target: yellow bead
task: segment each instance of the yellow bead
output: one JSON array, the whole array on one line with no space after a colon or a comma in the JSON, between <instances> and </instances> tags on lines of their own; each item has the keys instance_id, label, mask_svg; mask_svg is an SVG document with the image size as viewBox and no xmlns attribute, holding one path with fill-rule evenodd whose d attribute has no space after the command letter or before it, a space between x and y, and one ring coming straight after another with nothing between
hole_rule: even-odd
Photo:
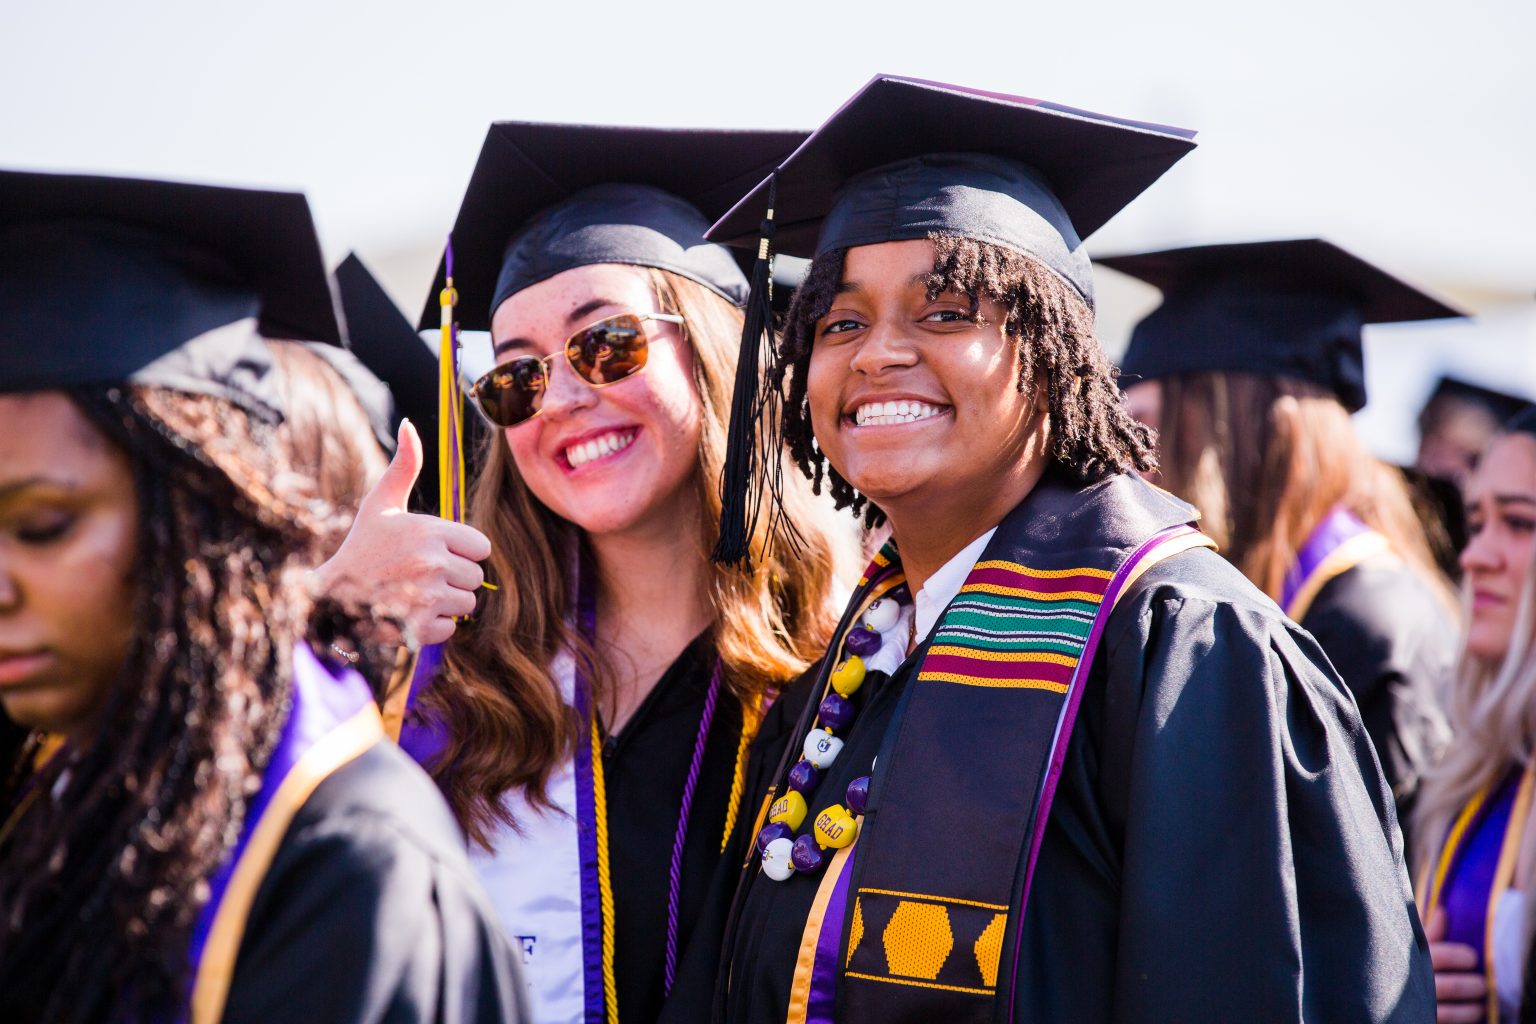
<instances>
[{"instance_id":1,"label":"yellow bead","mask_svg":"<svg viewBox=\"0 0 1536 1024\"><path fill-rule=\"evenodd\" d=\"M818 845L824 848L841 849L851 845L857 834L857 822L846 808L840 805L832 805L819 814L814 825L814 831Z\"/></svg>"},{"instance_id":2,"label":"yellow bead","mask_svg":"<svg viewBox=\"0 0 1536 1024\"><path fill-rule=\"evenodd\" d=\"M786 824L791 830L798 831L808 812L808 807L804 798L798 791L789 790L771 806L768 818L770 822Z\"/></svg>"},{"instance_id":3,"label":"yellow bead","mask_svg":"<svg viewBox=\"0 0 1536 1024\"><path fill-rule=\"evenodd\" d=\"M858 690L865 678L866 670L863 659L855 655L848 658L844 663L834 670L831 679L833 689L841 696L848 697Z\"/></svg>"}]
</instances>

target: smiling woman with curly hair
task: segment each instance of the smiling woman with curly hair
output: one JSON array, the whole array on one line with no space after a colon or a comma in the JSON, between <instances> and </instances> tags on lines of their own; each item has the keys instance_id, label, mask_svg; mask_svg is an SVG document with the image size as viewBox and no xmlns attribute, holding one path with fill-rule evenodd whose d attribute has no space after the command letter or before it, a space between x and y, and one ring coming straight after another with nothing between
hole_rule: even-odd
<instances>
[{"instance_id":1,"label":"smiling woman with curly hair","mask_svg":"<svg viewBox=\"0 0 1536 1024\"><path fill-rule=\"evenodd\" d=\"M769 346L769 387L732 424L734 450L769 452L782 439L803 471L844 506L888 522L893 540L871 561L817 670L779 702L804 708L768 790L749 803L764 809L726 931L712 1007L697 1003L676 1020L881 1022L1413 1021L1432 1014L1432 972L1406 877L1390 795L1350 697L1313 641L1213 550L1194 522L1197 512L1139 477L1152 464L1149 433L1132 420L1093 333L1093 276L1081 242L1193 146L1187 133L939 83L879 76L711 229L709 238L756 243L761 218L784 253L813 258L778 344ZM773 488L743 473L725 481L729 489Z\"/></svg>"},{"instance_id":2,"label":"smiling woman with curly hair","mask_svg":"<svg viewBox=\"0 0 1536 1024\"><path fill-rule=\"evenodd\" d=\"M337 641L359 642L353 618L332 607L313 609L300 581L325 510L287 499L271 485L288 469L273 362L255 324L336 334L302 197L52 175L3 174L0 240L0 596L0 972L0 1018L37 1021L516 1020L520 985L471 876L451 817L427 778L385 740L374 696L360 674L324 657ZM265 242L317 275L278 282L252 253ZM190 242L185 210L215 208L230 235Z\"/></svg>"}]
</instances>

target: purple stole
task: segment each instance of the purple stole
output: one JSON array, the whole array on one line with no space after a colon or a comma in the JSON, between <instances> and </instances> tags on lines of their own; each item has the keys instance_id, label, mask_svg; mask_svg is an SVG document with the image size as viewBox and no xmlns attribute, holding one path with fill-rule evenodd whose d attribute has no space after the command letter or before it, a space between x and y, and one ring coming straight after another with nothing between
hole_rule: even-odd
<instances>
[{"instance_id":1,"label":"purple stole","mask_svg":"<svg viewBox=\"0 0 1536 1024\"><path fill-rule=\"evenodd\" d=\"M1420 892L1426 920L1437 908L1445 911L1447 922L1446 941L1467 945L1475 950L1489 987L1488 1022L1497 1024L1500 1015L1491 946L1495 911L1501 896L1511 885L1520 844L1530 810L1533 780L1532 770L1510 770L1502 779L1475 797L1452 822L1426 893Z\"/></svg>"},{"instance_id":2,"label":"purple stole","mask_svg":"<svg viewBox=\"0 0 1536 1024\"><path fill-rule=\"evenodd\" d=\"M221 1017L252 901L295 814L323 780L385 738L379 713L368 685L358 673L349 669L334 671L322 663L305 643L295 646L292 663L291 710L263 773L260 790L250 802L239 839L220 869L209 879L210 895L196 922L189 954L193 971L192 1024L218 1021Z\"/></svg>"},{"instance_id":3,"label":"purple stole","mask_svg":"<svg viewBox=\"0 0 1536 1024\"><path fill-rule=\"evenodd\" d=\"M1297 553L1296 559L1284 580L1279 605L1292 620L1299 622L1304 618L1317 594L1328 581L1357 566L1367 558L1388 549L1386 541L1356 516L1343 508L1335 508L1314 529Z\"/></svg>"}]
</instances>

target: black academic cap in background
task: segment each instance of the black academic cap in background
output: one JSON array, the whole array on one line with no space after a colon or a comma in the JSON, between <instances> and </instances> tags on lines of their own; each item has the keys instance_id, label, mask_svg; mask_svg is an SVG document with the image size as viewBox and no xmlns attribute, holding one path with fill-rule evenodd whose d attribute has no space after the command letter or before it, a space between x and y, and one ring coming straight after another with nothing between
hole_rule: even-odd
<instances>
[{"instance_id":1,"label":"black academic cap in background","mask_svg":"<svg viewBox=\"0 0 1536 1024\"><path fill-rule=\"evenodd\" d=\"M711 228L708 237L734 247L758 248L759 227L774 195L774 251L804 257L861 245L953 235L999 244L1041 260L1092 303L1092 274L1080 244L1196 146L1191 131L1099 115L1038 100L883 74L863 87L781 164L771 179L762 181Z\"/></svg>"},{"instance_id":2,"label":"black academic cap in background","mask_svg":"<svg viewBox=\"0 0 1536 1024\"><path fill-rule=\"evenodd\" d=\"M806 137L803 132L666 129L498 121L489 130L453 228L452 240L458 321L467 330L488 330L492 311L511 294L574 267L602 263L628 264L665 269L702 284L738 305L746 299L747 281L735 256L702 238L710 223ZM444 258L420 321L423 330L440 324L438 297L447 274Z\"/></svg>"},{"instance_id":3,"label":"black academic cap in background","mask_svg":"<svg viewBox=\"0 0 1536 1024\"><path fill-rule=\"evenodd\" d=\"M1136 326L1120 368L1126 383L1171 375L1223 371L1292 378L1313 383L1330 391L1353 412L1366 404L1362 333L1363 325L1462 317L1464 313L1332 244L1316 239L1209 245L1103 258L1097 262L1162 289L1163 304Z\"/></svg>"},{"instance_id":4,"label":"black academic cap in background","mask_svg":"<svg viewBox=\"0 0 1536 1024\"><path fill-rule=\"evenodd\" d=\"M402 418L410 418L423 442L424 460L417 487L420 508L435 507L438 478L438 362L435 354L357 255L349 254L333 274L346 321L348 349L375 375L384 382L393 396L393 414L390 421L391 440ZM465 417L466 430L474 430L473 417ZM466 456L473 447L466 443Z\"/></svg>"},{"instance_id":5,"label":"black academic cap in background","mask_svg":"<svg viewBox=\"0 0 1536 1024\"><path fill-rule=\"evenodd\" d=\"M1528 399L1448 375L1440 378L1425 402L1424 409L1428 410L1432 404L1443 399L1467 402L1486 409L1497 422L1502 424L1510 420L1531 404Z\"/></svg>"},{"instance_id":6,"label":"black academic cap in background","mask_svg":"<svg viewBox=\"0 0 1536 1024\"><path fill-rule=\"evenodd\" d=\"M309 208L303 195L99 176L0 170L0 391L30 391L99 383L136 382L219 396L257 412L281 414L270 379L271 361L256 334L339 345L341 334Z\"/></svg>"}]
</instances>

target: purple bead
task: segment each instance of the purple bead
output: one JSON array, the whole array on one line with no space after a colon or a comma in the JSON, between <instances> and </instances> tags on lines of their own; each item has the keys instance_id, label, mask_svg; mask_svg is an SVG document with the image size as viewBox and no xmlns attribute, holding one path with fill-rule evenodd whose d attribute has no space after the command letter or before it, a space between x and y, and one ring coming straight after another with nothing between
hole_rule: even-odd
<instances>
[{"instance_id":1,"label":"purple bead","mask_svg":"<svg viewBox=\"0 0 1536 1024\"><path fill-rule=\"evenodd\" d=\"M813 872L821 867L825 856L810 833L797 838L793 845L790 859L795 868L801 872Z\"/></svg>"},{"instance_id":2,"label":"purple bead","mask_svg":"<svg viewBox=\"0 0 1536 1024\"><path fill-rule=\"evenodd\" d=\"M846 790L845 797L847 805L851 813L856 816L862 815L865 809L870 781L869 776L862 776L850 782Z\"/></svg>"},{"instance_id":3,"label":"purple bead","mask_svg":"<svg viewBox=\"0 0 1536 1024\"><path fill-rule=\"evenodd\" d=\"M787 824L780 822L774 822L768 824L761 830L757 839L757 845L759 853L765 852L768 845L775 840L781 838L793 838L794 832Z\"/></svg>"},{"instance_id":4,"label":"purple bead","mask_svg":"<svg viewBox=\"0 0 1536 1024\"><path fill-rule=\"evenodd\" d=\"M823 701L818 709L820 726L834 733L839 733L854 720L855 712L849 699L832 692Z\"/></svg>"},{"instance_id":5,"label":"purple bead","mask_svg":"<svg viewBox=\"0 0 1536 1024\"><path fill-rule=\"evenodd\" d=\"M808 797L817 786L820 780L820 773L808 760L802 759L791 769L788 779L788 787Z\"/></svg>"},{"instance_id":6,"label":"purple bead","mask_svg":"<svg viewBox=\"0 0 1536 1024\"><path fill-rule=\"evenodd\" d=\"M863 658L867 658L877 652L883 644L881 634L861 625L850 630L845 639L845 648L848 653Z\"/></svg>"}]
</instances>

